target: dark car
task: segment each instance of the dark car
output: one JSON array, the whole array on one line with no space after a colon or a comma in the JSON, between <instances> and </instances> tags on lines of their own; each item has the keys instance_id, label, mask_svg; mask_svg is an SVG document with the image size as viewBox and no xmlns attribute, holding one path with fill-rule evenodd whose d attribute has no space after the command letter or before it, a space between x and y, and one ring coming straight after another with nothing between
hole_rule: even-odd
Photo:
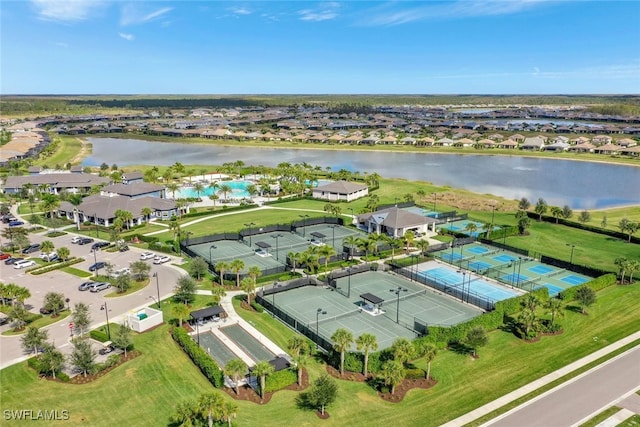
<instances>
[{"instance_id":1,"label":"dark car","mask_svg":"<svg viewBox=\"0 0 640 427\"><path fill-rule=\"evenodd\" d=\"M78 242L79 245L83 245L88 244L94 242L94 240L95 239L86 237L81 239Z\"/></svg>"},{"instance_id":2,"label":"dark car","mask_svg":"<svg viewBox=\"0 0 640 427\"><path fill-rule=\"evenodd\" d=\"M23 249L22 252L23 254L27 254L35 252L39 250L40 250L41 245L39 244L33 244Z\"/></svg>"},{"instance_id":3,"label":"dark car","mask_svg":"<svg viewBox=\"0 0 640 427\"><path fill-rule=\"evenodd\" d=\"M93 281L86 281L88 282L83 282L83 283L79 285L78 290L81 291L88 291L95 282Z\"/></svg>"},{"instance_id":4,"label":"dark car","mask_svg":"<svg viewBox=\"0 0 640 427\"><path fill-rule=\"evenodd\" d=\"M110 243L106 242L97 242L92 245L91 250L93 251L109 246Z\"/></svg>"},{"instance_id":5,"label":"dark car","mask_svg":"<svg viewBox=\"0 0 640 427\"><path fill-rule=\"evenodd\" d=\"M5 265L11 265L18 261L25 259L22 257L10 257L4 261Z\"/></svg>"},{"instance_id":6,"label":"dark car","mask_svg":"<svg viewBox=\"0 0 640 427\"><path fill-rule=\"evenodd\" d=\"M112 345L108 344L110 345L105 345L99 350L99 354L101 355L105 355L110 353L114 351L115 349Z\"/></svg>"},{"instance_id":7,"label":"dark car","mask_svg":"<svg viewBox=\"0 0 640 427\"><path fill-rule=\"evenodd\" d=\"M92 272L106 267L106 263L101 261L93 264L89 267L89 271L93 271Z\"/></svg>"},{"instance_id":8,"label":"dark car","mask_svg":"<svg viewBox=\"0 0 640 427\"><path fill-rule=\"evenodd\" d=\"M11 227L17 226L21 226L25 224L23 221L15 220L13 221L11 221L7 224Z\"/></svg>"},{"instance_id":9,"label":"dark car","mask_svg":"<svg viewBox=\"0 0 640 427\"><path fill-rule=\"evenodd\" d=\"M120 253L121 252L124 252L129 251L129 247L126 245L124 245L119 248Z\"/></svg>"},{"instance_id":10,"label":"dark car","mask_svg":"<svg viewBox=\"0 0 640 427\"><path fill-rule=\"evenodd\" d=\"M9 317L2 314L1 316L0 314L0 326L9 323L10 319Z\"/></svg>"}]
</instances>

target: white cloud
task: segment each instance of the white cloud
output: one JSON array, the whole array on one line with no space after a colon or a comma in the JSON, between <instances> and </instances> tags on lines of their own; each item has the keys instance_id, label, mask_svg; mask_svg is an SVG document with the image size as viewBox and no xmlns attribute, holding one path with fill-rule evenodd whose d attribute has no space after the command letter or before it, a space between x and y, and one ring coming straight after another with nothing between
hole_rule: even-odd
<instances>
[{"instance_id":1,"label":"white cloud","mask_svg":"<svg viewBox=\"0 0 640 427\"><path fill-rule=\"evenodd\" d=\"M105 2L101 0L31 0L31 4L36 11L40 19L49 21L72 22L82 21L88 19L93 12L98 8L104 5Z\"/></svg>"},{"instance_id":2,"label":"white cloud","mask_svg":"<svg viewBox=\"0 0 640 427\"><path fill-rule=\"evenodd\" d=\"M300 10L298 14L301 20L306 21L318 22L335 19L338 15L338 10L340 6L338 2L329 2L320 4L317 8L313 9L308 9Z\"/></svg>"},{"instance_id":3,"label":"white cloud","mask_svg":"<svg viewBox=\"0 0 640 427\"><path fill-rule=\"evenodd\" d=\"M249 9L245 7L241 7L235 6L228 9L232 14L239 15L248 15L252 14L252 11Z\"/></svg>"},{"instance_id":4,"label":"white cloud","mask_svg":"<svg viewBox=\"0 0 640 427\"><path fill-rule=\"evenodd\" d=\"M135 38L136 37L132 34L125 33L119 32L118 35L122 38L128 41L133 41Z\"/></svg>"},{"instance_id":5,"label":"white cloud","mask_svg":"<svg viewBox=\"0 0 640 427\"><path fill-rule=\"evenodd\" d=\"M544 3L549 3L549 0L457 0L453 2L417 3L419 6L407 7L405 5L415 5L416 3L408 2L397 2L387 3L366 12L361 22L362 25L375 26L385 26L398 25L431 19L465 18L514 14L530 9Z\"/></svg>"},{"instance_id":6,"label":"white cloud","mask_svg":"<svg viewBox=\"0 0 640 427\"><path fill-rule=\"evenodd\" d=\"M68 43L64 42L55 42L54 45L62 48L67 48L69 47Z\"/></svg>"},{"instance_id":7,"label":"white cloud","mask_svg":"<svg viewBox=\"0 0 640 427\"><path fill-rule=\"evenodd\" d=\"M534 66L532 71L524 72L514 71L516 72L482 73L447 74L430 76L430 78L439 79L489 79L512 77L531 77L539 79L614 79L640 77L640 63L635 63L631 64L624 64L601 66L586 67L566 70L548 71L543 71Z\"/></svg>"},{"instance_id":8,"label":"white cloud","mask_svg":"<svg viewBox=\"0 0 640 427\"><path fill-rule=\"evenodd\" d=\"M143 24L153 21L169 13L174 8L170 7L165 7L151 11L142 9L139 4L133 4L131 3L124 6L121 11L121 15L120 24L123 26Z\"/></svg>"}]
</instances>

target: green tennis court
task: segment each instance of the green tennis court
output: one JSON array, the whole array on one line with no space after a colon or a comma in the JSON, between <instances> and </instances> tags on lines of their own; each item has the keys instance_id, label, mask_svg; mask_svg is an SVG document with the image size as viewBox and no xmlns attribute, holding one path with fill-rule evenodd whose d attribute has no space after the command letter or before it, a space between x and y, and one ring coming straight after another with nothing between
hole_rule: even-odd
<instances>
[{"instance_id":1,"label":"green tennis court","mask_svg":"<svg viewBox=\"0 0 640 427\"><path fill-rule=\"evenodd\" d=\"M220 331L228 337L246 353L250 357L256 362L275 359L275 355L238 324L232 324L232 325L221 327Z\"/></svg>"},{"instance_id":2,"label":"green tennis court","mask_svg":"<svg viewBox=\"0 0 640 427\"><path fill-rule=\"evenodd\" d=\"M417 330L419 326L452 325L463 322L481 314L482 310L452 299L423 286L391 273L379 272L366 272L344 277L336 280L336 289L329 287L308 286L278 293L267 297L269 302L299 322L305 325L313 332L317 331L320 336L329 341L332 334L339 328L344 328L352 332L355 338L365 332L376 335L380 349L387 348L399 337L414 338L418 336ZM375 316L365 306L369 303L359 296L367 293L372 294L381 299L380 310Z\"/></svg>"}]
</instances>

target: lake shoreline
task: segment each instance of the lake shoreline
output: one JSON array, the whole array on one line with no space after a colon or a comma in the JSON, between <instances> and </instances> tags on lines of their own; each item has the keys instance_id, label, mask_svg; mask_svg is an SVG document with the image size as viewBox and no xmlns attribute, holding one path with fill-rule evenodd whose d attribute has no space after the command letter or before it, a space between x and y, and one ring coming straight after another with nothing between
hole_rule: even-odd
<instances>
[{"instance_id":1,"label":"lake shoreline","mask_svg":"<svg viewBox=\"0 0 640 427\"><path fill-rule=\"evenodd\" d=\"M584 154L529 152L524 152L519 150L514 154L511 150L485 149L431 148L419 149L412 147L397 145L384 149L380 147L352 146L328 144L302 143L278 143L267 141L261 142L251 141L203 140L199 138L178 138L135 134L135 135L122 134L118 135L110 134L97 134L89 136L83 136L79 139L95 138L100 139L123 139L138 140L147 142L174 143L189 145L216 146L225 147L277 149L310 150L326 150L360 152L400 153L410 153L448 155L467 155L498 156L528 158L536 158L610 164L625 166L640 167L640 160L628 158L621 159L609 158L604 159L594 158L578 158ZM605 155L585 154L592 156L607 156Z\"/></svg>"}]
</instances>

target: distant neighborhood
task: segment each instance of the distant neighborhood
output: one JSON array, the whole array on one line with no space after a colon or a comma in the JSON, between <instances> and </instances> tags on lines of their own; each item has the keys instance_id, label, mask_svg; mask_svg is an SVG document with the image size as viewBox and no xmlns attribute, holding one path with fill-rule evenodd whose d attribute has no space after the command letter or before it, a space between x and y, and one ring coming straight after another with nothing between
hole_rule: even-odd
<instances>
[{"instance_id":1,"label":"distant neighborhood","mask_svg":"<svg viewBox=\"0 0 640 427\"><path fill-rule=\"evenodd\" d=\"M257 107L208 109L203 108L181 111L154 111L123 115L53 116L22 121L6 120L2 122L2 129L11 133L11 141L4 145L0 157L0 166L12 161L35 156L51 142L50 135L132 134L184 138L196 138L238 141L291 142L342 145L401 145L425 148L434 147L560 151L640 157L640 117L632 117L596 114L575 108L509 107L489 107L452 110L446 107L394 106L370 107L371 112L333 112L324 107Z\"/></svg>"}]
</instances>

